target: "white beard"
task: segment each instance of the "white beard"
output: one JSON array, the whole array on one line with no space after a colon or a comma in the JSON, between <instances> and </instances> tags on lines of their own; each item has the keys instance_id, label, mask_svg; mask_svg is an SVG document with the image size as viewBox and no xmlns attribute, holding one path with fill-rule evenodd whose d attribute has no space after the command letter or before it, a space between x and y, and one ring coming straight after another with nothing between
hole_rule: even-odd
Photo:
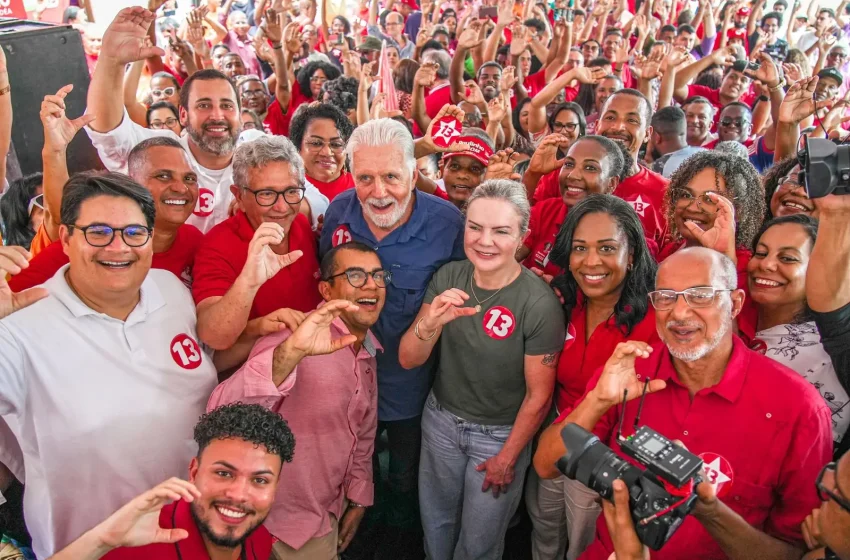
<instances>
[{"instance_id":1,"label":"white beard","mask_svg":"<svg viewBox=\"0 0 850 560\"><path fill-rule=\"evenodd\" d=\"M362 204L363 209L368 219L381 229L390 229L396 226L406 212L412 199L412 189L408 194L405 199L400 202L391 197L378 198L370 197ZM392 211L386 214L379 214L372 209L371 202L375 202L381 204L392 203L393 207Z\"/></svg>"}]
</instances>

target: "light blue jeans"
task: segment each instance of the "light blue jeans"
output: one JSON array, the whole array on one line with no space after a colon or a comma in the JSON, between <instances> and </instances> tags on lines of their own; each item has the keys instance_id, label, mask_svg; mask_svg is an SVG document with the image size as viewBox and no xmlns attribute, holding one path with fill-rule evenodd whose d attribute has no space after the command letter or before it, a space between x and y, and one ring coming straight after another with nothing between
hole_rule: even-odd
<instances>
[{"instance_id":1,"label":"light blue jeans","mask_svg":"<svg viewBox=\"0 0 850 560\"><path fill-rule=\"evenodd\" d=\"M504 539L509 523L521 500L524 478L532 456L530 443L522 452L515 465L515 476L506 493L494 498L492 491L480 491L486 474L475 468L497 454L502 448L512 429L511 425L483 425L469 422L442 408L431 392L427 399L422 418L422 443L419 470L419 495L426 554L429 560L501 560L504 547Z\"/></svg>"}]
</instances>

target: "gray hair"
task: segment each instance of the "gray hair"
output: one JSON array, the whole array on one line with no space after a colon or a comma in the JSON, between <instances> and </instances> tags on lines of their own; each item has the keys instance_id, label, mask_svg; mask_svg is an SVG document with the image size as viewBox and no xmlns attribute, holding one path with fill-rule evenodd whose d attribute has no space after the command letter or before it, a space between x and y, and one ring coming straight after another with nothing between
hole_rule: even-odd
<instances>
[{"instance_id":1,"label":"gray hair","mask_svg":"<svg viewBox=\"0 0 850 560\"><path fill-rule=\"evenodd\" d=\"M716 144L714 151L740 157L745 160L749 161L749 154L746 146L736 141L723 141Z\"/></svg>"},{"instance_id":2,"label":"gray hair","mask_svg":"<svg viewBox=\"0 0 850 560\"><path fill-rule=\"evenodd\" d=\"M249 183L249 173L251 169L259 169L273 162L284 162L290 164L292 172L299 184L303 184L305 180L305 169L303 161L298 151L290 140L282 136L264 135L256 139L239 144L233 153L233 183L241 188L246 188Z\"/></svg>"},{"instance_id":3,"label":"gray hair","mask_svg":"<svg viewBox=\"0 0 850 560\"><path fill-rule=\"evenodd\" d=\"M434 50L429 50L423 55L422 60L423 63L428 63L432 62L438 64L439 66L436 73L439 79L447 79L449 76L451 61L451 56L446 51L433 49Z\"/></svg>"},{"instance_id":4,"label":"gray hair","mask_svg":"<svg viewBox=\"0 0 850 560\"><path fill-rule=\"evenodd\" d=\"M531 210L526 189L522 184L512 180L504 179L491 179L484 182L474 190L467 203L467 208L471 207L472 203L479 199L502 200L512 205L520 220L520 234L523 235L528 231Z\"/></svg>"},{"instance_id":5,"label":"gray hair","mask_svg":"<svg viewBox=\"0 0 850 560\"><path fill-rule=\"evenodd\" d=\"M414 153L414 142L410 132L404 125L390 118L382 118L380 119L372 120L355 128L346 146L346 154L350 163L352 175L356 176L356 171L354 167L354 154L362 147L396 147L402 150L404 162L412 179L416 166L416 159Z\"/></svg>"}]
</instances>

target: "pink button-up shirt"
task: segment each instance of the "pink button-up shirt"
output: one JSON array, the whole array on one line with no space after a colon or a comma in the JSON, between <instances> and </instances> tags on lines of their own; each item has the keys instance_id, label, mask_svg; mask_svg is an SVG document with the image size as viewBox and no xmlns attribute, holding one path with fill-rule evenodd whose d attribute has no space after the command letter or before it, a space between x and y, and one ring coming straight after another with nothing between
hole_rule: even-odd
<instances>
[{"instance_id":1,"label":"pink button-up shirt","mask_svg":"<svg viewBox=\"0 0 850 560\"><path fill-rule=\"evenodd\" d=\"M234 30L229 30L228 33L221 42L230 48L230 51L239 54L245 66L247 74L252 74L262 78L263 76L258 58L254 49L252 40L249 36L244 41L240 39Z\"/></svg>"},{"instance_id":2,"label":"pink button-up shirt","mask_svg":"<svg viewBox=\"0 0 850 560\"><path fill-rule=\"evenodd\" d=\"M372 505L374 496L372 458L377 425L376 351L382 349L370 330L358 353L350 346L329 355L305 357L279 387L271 381L274 350L292 334L285 330L262 338L254 346L248 360L236 374L215 388L207 405L208 411L224 404L236 402L259 404L278 413L287 421L296 441L293 463L284 465L278 484L276 499L264 525L276 537L297 550L310 539L328 534L331 529L329 513L340 519L345 498L362 505ZM350 333L338 317L330 327L334 339Z\"/></svg>"}]
</instances>

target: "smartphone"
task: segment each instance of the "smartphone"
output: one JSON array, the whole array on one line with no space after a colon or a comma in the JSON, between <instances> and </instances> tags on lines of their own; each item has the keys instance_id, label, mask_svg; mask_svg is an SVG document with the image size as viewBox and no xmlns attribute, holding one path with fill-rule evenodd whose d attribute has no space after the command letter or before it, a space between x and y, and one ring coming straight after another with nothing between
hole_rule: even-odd
<instances>
[{"instance_id":1,"label":"smartphone","mask_svg":"<svg viewBox=\"0 0 850 560\"><path fill-rule=\"evenodd\" d=\"M329 43L333 45L342 45L345 39L343 34L333 34L329 36Z\"/></svg>"},{"instance_id":2,"label":"smartphone","mask_svg":"<svg viewBox=\"0 0 850 560\"><path fill-rule=\"evenodd\" d=\"M562 20L567 21L566 19L566 15L567 9L563 8L557 8L553 10L554 21L557 22Z\"/></svg>"},{"instance_id":3,"label":"smartphone","mask_svg":"<svg viewBox=\"0 0 850 560\"><path fill-rule=\"evenodd\" d=\"M754 72L759 70L760 68L760 64L758 63L752 62L748 62L746 66L746 70L752 71Z\"/></svg>"},{"instance_id":4,"label":"smartphone","mask_svg":"<svg viewBox=\"0 0 850 560\"><path fill-rule=\"evenodd\" d=\"M575 11L573 8L566 8L564 16L564 20L568 22L572 22L574 21Z\"/></svg>"},{"instance_id":5,"label":"smartphone","mask_svg":"<svg viewBox=\"0 0 850 560\"><path fill-rule=\"evenodd\" d=\"M498 7L481 7L479 10L479 18L489 18L494 21L497 19Z\"/></svg>"}]
</instances>

